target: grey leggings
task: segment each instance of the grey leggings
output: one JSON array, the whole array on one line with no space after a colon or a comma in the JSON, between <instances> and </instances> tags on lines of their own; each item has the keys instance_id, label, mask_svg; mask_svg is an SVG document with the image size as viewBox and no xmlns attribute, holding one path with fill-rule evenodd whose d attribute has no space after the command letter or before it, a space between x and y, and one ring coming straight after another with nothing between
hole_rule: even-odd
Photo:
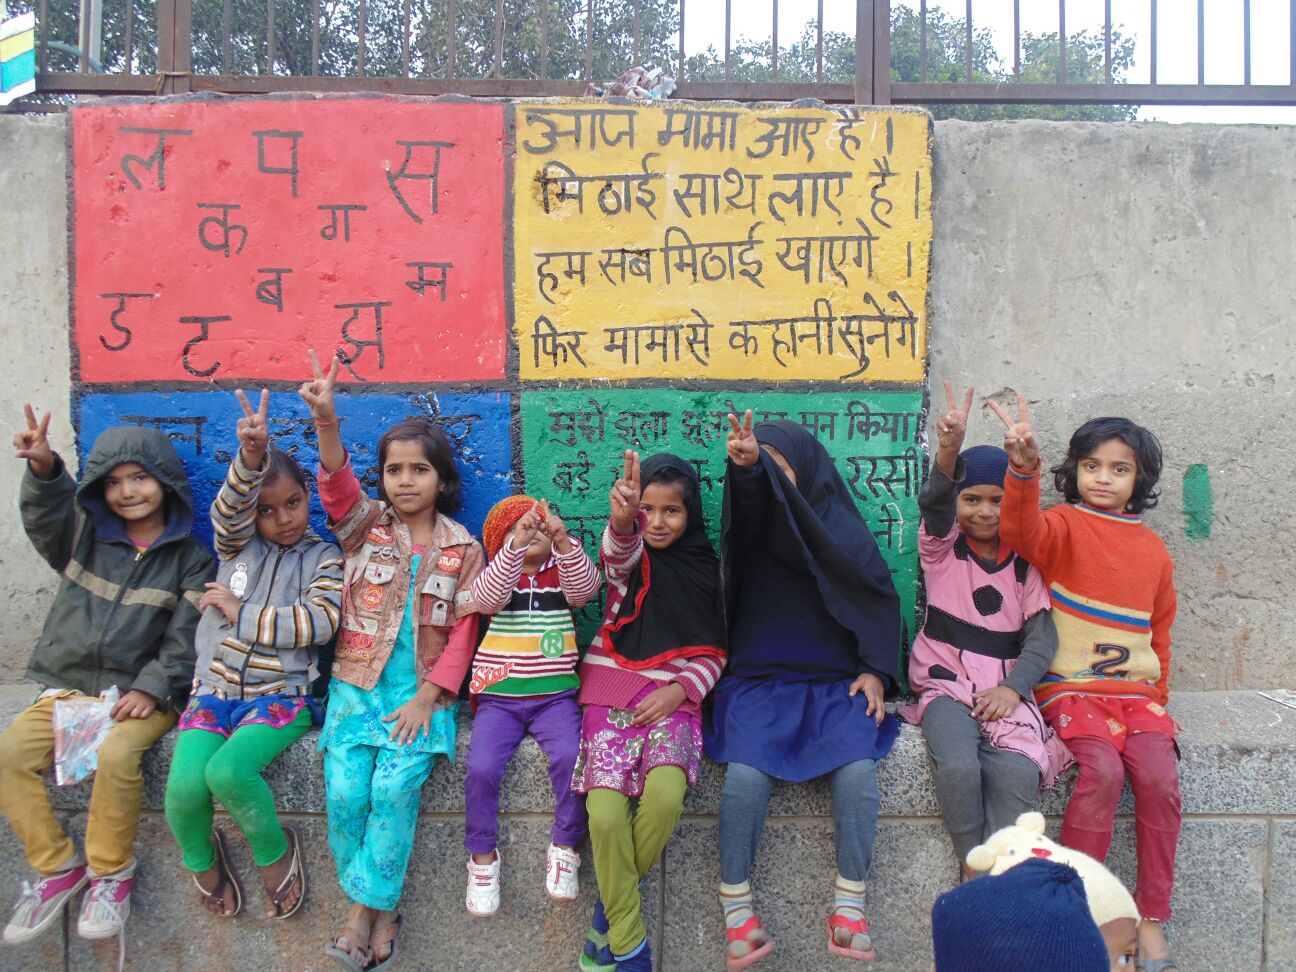
<instances>
[{"instance_id":1,"label":"grey leggings","mask_svg":"<svg viewBox=\"0 0 1296 972\"><path fill-rule=\"evenodd\" d=\"M720 810L719 833L721 880L729 885L748 881L764 826L768 801L776 779L747 764L730 762L727 766ZM865 881L871 861L880 799L874 760L866 759L845 764L829 774L838 872L849 881Z\"/></svg>"},{"instance_id":2,"label":"grey leggings","mask_svg":"<svg viewBox=\"0 0 1296 972\"><path fill-rule=\"evenodd\" d=\"M938 697L928 704L923 714L922 727L933 769L936 794L945 824L961 863L971 850L998 829L1015 823L1017 816L1034 808L1038 793L1040 774L1035 762L1022 754L993 747L966 706L948 697Z\"/></svg>"}]
</instances>

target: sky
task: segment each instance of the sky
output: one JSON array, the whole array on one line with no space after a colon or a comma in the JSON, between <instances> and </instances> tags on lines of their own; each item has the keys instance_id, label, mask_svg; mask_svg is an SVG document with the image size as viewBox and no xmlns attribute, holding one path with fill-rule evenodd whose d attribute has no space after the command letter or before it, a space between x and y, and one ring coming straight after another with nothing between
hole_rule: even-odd
<instances>
[{"instance_id":1,"label":"sky","mask_svg":"<svg viewBox=\"0 0 1296 972\"><path fill-rule=\"evenodd\" d=\"M1157 81L1164 83L1197 83L1197 0L1158 0ZM1256 84L1288 84L1290 65L1290 5L1288 0L1251 0L1251 81ZM1238 0L1205 0L1205 81L1209 84L1240 84L1243 80L1243 4ZM1296 124L1296 107L1158 106L1140 109L1139 119L1179 122ZM1113 26L1136 41L1134 64L1126 79L1143 84L1149 80L1150 48L1149 0L1111 0ZM725 5L723 0L687 0L685 7L685 37L687 54L711 46L724 51ZM1011 63L1013 0L972 0L973 27L991 29L997 50ZM772 22L773 0L733 0L732 38L769 39ZM799 35L804 24L817 16L817 0L778 0L780 44ZM1022 33L1050 33L1058 30L1058 4L1053 0L1020 0ZM1067 34L1086 28L1102 35L1105 0L1066 0ZM855 0L824 0L825 30L854 33ZM928 0L929 9L942 8L959 19L965 16L967 0ZM918 0L909 0L914 10Z\"/></svg>"}]
</instances>

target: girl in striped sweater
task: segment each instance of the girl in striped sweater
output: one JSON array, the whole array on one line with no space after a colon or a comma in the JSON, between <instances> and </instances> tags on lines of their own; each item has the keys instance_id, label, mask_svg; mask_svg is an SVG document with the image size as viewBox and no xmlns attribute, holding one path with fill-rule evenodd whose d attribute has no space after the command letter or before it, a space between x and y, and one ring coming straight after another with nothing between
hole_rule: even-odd
<instances>
[{"instance_id":1,"label":"girl in striped sweater","mask_svg":"<svg viewBox=\"0 0 1296 972\"><path fill-rule=\"evenodd\" d=\"M481 614L492 616L487 634L476 652L470 685L475 711L465 782L466 822L465 845L470 853L466 907L474 916L489 917L497 912L500 899L500 857L497 850L499 794L502 777L524 736L530 732L546 754L556 802L554 826L546 860L546 893L555 900L572 901L578 896L579 847L587 832L584 799L570 789L580 738L576 636L571 612L592 601L601 583L601 575L581 546L571 540L560 517L528 496L511 496L494 505L484 522L483 541L490 562L473 583L472 596Z\"/></svg>"},{"instance_id":2,"label":"girl in striped sweater","mask_svg":"<svg viewBox=\"0 0 1296 972\"><path fill-rule=\"evenodd\" d=\"M637 453L626 451L623 475L611 490L611 517L602 539L601 559L609 583L604 623L580 667L582 718L580 753L573 779L573 790L586 794L591 840L600 897L579 964L584 971L651 972L651 955L640 910L639 881L656 863L678 820L687 786L696 784L702 749L700 705L721 674L726 659L718 559L705 534L698 475L691 463L663 453L640 463Z\"/></svg>"},{"instance_id":3,"label":"girl in striped sweater","mask_svg":"<svg viewBox=\"0 0 1296 972\"><path fill-rule=\"evenodd\" d=\"M267 418L269 393L263 390L258 411L238 392L244 415L236 424L240 445L210 511L219 563L218 582L209 583L200 603L203 613L195 636L197 663L191 700L181 717L165 798L166 817L182 851L184 865L193 875L201 905L221 918L234 917L242 908L242 889L227 856L223 832L213 829L213 796L220 801L247 838L267 889L266 917L283 919L299 911L306 888L299 835L278 821L271 790L261 775L269 763L322 719L321 707L311 694L320 646L331 641L339 623L343 563L340 549L309 529L309 495L304 474L294 459L269 445Z\"/></svg>"},{"instance_id":4,"label":"girl in striped sweater","mask_svg":"<svg viewBox=\"0 0 1296 972\"><path fill-rule=\"evenodd\" d=\"M1163 454L1153 433L1125 418L1097 418L1085 423L1072 435L1065 460L1052 470L1055 485L1068 502L1040 511L1040 454L1023 395L1019 395L1017 420L995 402L990 403L1008 429L1004 443L1012 464L1005 479L1000 528L1002 540L1040 569L1050 590L1059 639L1057 652L1035 693L1042 714L1075 755L1081 768L1064 817L1061 842L1102 862L1108 854L1118 798L1128 775L1135 801L1138 872L1135 899L1140 911L1138 965L1147 972L1176 970L1161 926L1169 919L1181 814L1175 720L1166 712L1172 626L1177 606L1172 562L1161 539L1142 523L1142 512L1155 507Z\"/></svg>"}]
</instances>

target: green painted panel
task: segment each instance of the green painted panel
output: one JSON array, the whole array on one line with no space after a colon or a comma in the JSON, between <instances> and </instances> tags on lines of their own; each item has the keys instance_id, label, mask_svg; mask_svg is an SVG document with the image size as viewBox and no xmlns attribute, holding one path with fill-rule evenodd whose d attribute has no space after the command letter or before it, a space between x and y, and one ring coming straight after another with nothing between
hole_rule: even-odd
<instances>
[{"instance_id":1,"label":"green painted panel","mask_svg":"<svg viewBox=\"0 0 1296 972\"><path fill-rule=\"evenodd\" d=\"M623 450L633 447L644 456L665 450L695 464L702 481L704 506L713 540L718 529L725 465L726 413L737 408L752 408L756 421L785 418L802 423L825 445L875 535L892 570L910 635L914 630L918 571L917 548L917 497L926 463L918 443L922 390L891 392L764 392L746 395L738 391L624 388L522 391L522 453L527 494L548 499L593 555L608 514L608 493L621 468ZM598 616L591 610L581 622L582 638L590 637Z\"/></svg>"}]
</instances>

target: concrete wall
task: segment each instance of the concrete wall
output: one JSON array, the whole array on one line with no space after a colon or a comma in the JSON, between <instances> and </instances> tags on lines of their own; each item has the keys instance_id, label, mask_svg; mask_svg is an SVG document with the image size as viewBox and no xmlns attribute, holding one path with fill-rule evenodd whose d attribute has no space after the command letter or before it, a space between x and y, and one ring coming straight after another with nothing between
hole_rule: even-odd
<instances>
[{"instance_id":1,"label":"concrete wall","mask_svg":"<svg viewBox=\"0 0 1296 972\"><path fill-rule=\"evenodd\" d=\"M1296 294L1291 268L1296 262L1296 177L1286 164L1296 150L1296 130L1253 127L942 122L935 126L929 378L938 390L942 378L1008 399L1019 389L1027 394L1050 456L1059 456L1068 432L1088 416L1127 413L1158 432L1167 453L1163 501L1149 522L1166 540L1176 561L1181 601L1171 687L1180 690L1264 687L1289 681L1284 656L1296 633L1296 578L1285 570L1295 517L1277 485L1293 482L1296 462L1284 439L1284 424L1292 415L1296 338L1285 316ZM16 352L0 407L16 423L27 397L56 407L56 441L66 449L72 439L63 404L69 400L64 119L0 116L1 236L8 254L0 264L0 293L9 298L8 342ZM53 585L10 515L0 518L0 561L14 593L1 606L0 678L18 679ZM973 426L969 441L997 441L998 423L988 414ZM1186 528L1183 484L1191 466L1193 535ZM0 475L0 489L13 496L20 469L16 462ZM1214 501L1207 537L1201 513L1206 498Z\"/></svg>"}]
</instances>

